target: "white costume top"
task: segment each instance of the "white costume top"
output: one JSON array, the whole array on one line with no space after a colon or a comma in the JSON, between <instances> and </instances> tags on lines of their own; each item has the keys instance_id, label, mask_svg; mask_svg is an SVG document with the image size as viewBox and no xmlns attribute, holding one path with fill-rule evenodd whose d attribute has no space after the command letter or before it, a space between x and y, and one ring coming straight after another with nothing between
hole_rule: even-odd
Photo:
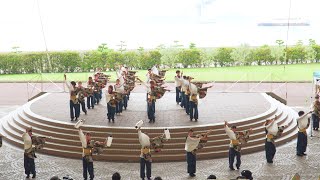
<instances>
[{"instance_id":1,"label":"white costume top","mask_svg":"<svg viewBox=\"0 0 320 180\"><path fill-rule=\"evenodd\" d=\"M116 84L114 85L115 89L115 91L122 93L124 93L124 88L123 84L119 83L121 84Z\"/></svg>"},{"instance_id":2,"label":"white costume top","mask_svg":"<svg viewBox=\"0 0 320 180\"><path fill-rule=\"evenodd\" d=\"M278 130L278 125L279 124L275 123L275 121L271 121L273 122L265 126L266 130L267 128L268 134L271 134L275 136L277 135L279 128Z\"/></svg>"},{"instance_id":3,"label":"white costume top","mask_svg":"<svg viewBox=\"0 0 320 180\"><path fill-rule=\"evenodd\" d=\"M198 93L198 89L196 85L192 83L190 83L189 86L190 91L190 95L197 95Z\"/></svg>"},{"instance_id":4,"label":"white costume top","mask_svg":"<svg viewBox=\"0 0 320 180\"><path fill-rule=\"evenodd\" d=\"M176 76L174 77L175 81L175 85L176 87L180 87L182 84L182 80L181 76L180 78Z\"/></svg>"},{"instance_id":5,"label":"white costume top","mask_svg":"<svg viewBox=\"0 0 320 180\"><path fill-rule=\"evenodd\" d=\"M106 99L106 103L108 103L111 99L111 93L110 95L108 91L106 91L105 95Z\"/></svg>"},{"instance_id":6,"label":"white costume top","mask_svg":"<svg viewBox=\"0 0 320 180\"><path fill-rule=\"evenodd\" d=\"M309 123L307 114L304 114L304 115L298 118L297 117L298 128L300 129L304 129L308 127L308 123Z\"/></svg>"},{"instance_id":7,"label":"white costume top","mask_svg":"<svg viewBox=\"0 0 320 180\"><path fill-rule=\"evenodd\" d=\"M236 135L227 125L224 127L226 133L231 140L237 140Z\"/></svg>"},{"instance_id":8,"label":"white costume top","mask_svg":"<svg viewBox=\"0 0 320 180\"><path fill-rule=\"evenodd\" d=\"M68 89L69 89L69 91L70 95L72 91L75 91L74 87L69 84L71 83L65 80L65 83Z\"/></svg>"},{"instance_id":9,"label":"white costume top","mask_svg":"<svg viewBox=\"0 0 320 180\"><path fill-rule=\"evenodd\" d=\"M151 70L153 74L159 75L159 72L156 66L153 66Z\"/></svg>"},{"instance_id":10,"label":"white costume top","mask_svg":"<svg viewBox=\"0 0 320 180\"><path fill-rule=\"evenodd\" d=\"M149 146L150 148L150 140L149 136L144 133L141 132L141 130L138 130L138 135L140 144L143 149L145 146Z\"/></svg>"},{"instance_id":11,"label":"white costume top","mask_svg":"<svg viewBox=\"0 0 320 180\"><path fill-rule=\"evenodd\" d=\"M82 148L87 148L87 143L86 138L84 134L80 128L79 130L79 135L80 141L82 145ZM85 155L83 151L82 155L84 158Z\"/></svg>"},{"instance_id":12,"label":"white costume top","mask_svg":"<svg viewBox=\"0 0 320 180\"><path fill-rule=\"evenodd\" d=\"M24 132L22 135L22 137L24 141L24 149L27 150L25 149L30 149L32 146L32 140L28 133Z\"/></svg>"},{"instance_id":13,"label":"white costume top","mask_svg":"<svg viewBox=\"0 0 320 180\"><path fill-rule=\"evenodd\" d=\"M197 147L200 141L200 138L191 138L189 135L186 140L185 146L185 150L188 152L192 152L193 150L197 149Z\"/></svg>"},{"instance_id":14,"label":"white costume top","mask_svg":"<svg viewBox=\"0 0 320 180\"><path fill-rule=\"evenodd\" d=\"M189 84L189 81L184 79L182 79L182 86L181 90L184 92L186 92L188 88Z\"/></svg>"}]
</instances>

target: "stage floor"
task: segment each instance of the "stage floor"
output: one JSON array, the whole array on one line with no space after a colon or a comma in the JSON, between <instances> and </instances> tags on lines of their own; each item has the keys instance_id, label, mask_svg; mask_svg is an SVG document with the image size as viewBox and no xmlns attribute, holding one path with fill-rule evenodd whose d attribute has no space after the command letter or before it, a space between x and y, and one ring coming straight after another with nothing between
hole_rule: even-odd
<instances>
[{"instance_id":1,"label":"stage floor","mask_svg":"<svg viewBox=\"0 0 320 180\"><path fill-rule=\"evenodd\" d=\"M232 121L255 116L265 112L270 108L270 103L259 93L217 93L209 92L207 96L202 100L199 101L199 117L198 122L190 121L189 117L185 112L175 101L175 93L169 92L164 95L161 99L156 101L156 119L155 123L145 123L144 127L163 127L188 126L205 125L219 123L226 120L231 122ZM94 125L118 127L134 127L137 121L142 120L148 122L146 107L146 93L131 93L127 110L124 110L122 114L116 116L114 123L109 123L106 116L107 112L107 109L104 95L103 94L102 102L93 109L89 109L86 116L82 111L79 117L87 120L85 124ZM31 105L31 111L41 116L59 121L70 122L69 107L69 93L50 93L45 95Z\"/></svg>"}]
</instances>

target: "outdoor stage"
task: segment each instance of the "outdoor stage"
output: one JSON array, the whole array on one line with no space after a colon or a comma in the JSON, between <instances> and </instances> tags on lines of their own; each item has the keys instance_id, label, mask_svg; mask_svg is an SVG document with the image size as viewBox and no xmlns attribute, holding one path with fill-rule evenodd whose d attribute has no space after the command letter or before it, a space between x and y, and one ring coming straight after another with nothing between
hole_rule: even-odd
<instances>
[{"instance_id":1,"label":"outdoor stage","mask_svg":"<svg viewBox=\"0 0 320 180\"><path fill-rule=\"evenodd\" d=\"M145 123L144 127L164 127L187 126L207 125L229 121L240 120L261 114L267 111L270 107L270 102L260 93L217 93L209 92L205 98L199 101L199 118L198 122L191 122L188 115L185 112L183 108L176 104L175 99L175 93L166 92L163 97L156 102L156 119L155 123ZM127 110L124 110L122 114L116 116L114 123L109 123L106 116L107 110L104 93L100 105L95 105L95 109L89 109L87 115L81 112L80 118L86 119L86 125L93 125L119 127L133 127L140 120L148 121L146 109L146 94L141 92L139 93L131 93ZM44 117L59 121L75 123L70 121L69 104L69 93L53 93L51 94L46 94L41 98L33 103L30 108L32 112Z\"/></svg>"},{"instance_id":2,"label":"outdoor stage","mask_svg":"<svg viewBox=\"0 0 320 180\"><path fill-rule=\"evenodd\" d=\"M139 120L144 120L145 122L142 128L142 132L147 132L151 138L162 135L165 128L169 128L171 135L171 139L166 141L161 153L154 153L153 158L154 162L181 161L185 161L185 138L190 127L194 129L195 134L206 132L208 130L212 130L205 147L197 152L197 159L211 159L224 157L228 156L229 139L224 130L224 121L228 121L231 125L236 125L240 131L253 128L253 132L250 136L250 141L243 146L242 153L245 154L260 151L264 149L265 136L264 125L266 119L270 119L277 115L278 117L276 121L279 125L288 125L280 138L276 142L277 145L283 144L295 138L296 134L296 113L290 108L265 93L225 93L209 92L205 98L199 101L199 117L198 122L191 121L183 108L176 104L175 99L175 92L168 92L160 99L156 103L156 119L155 123L148 123L146 108L146 93L139 85L131 94L127 110L123 111L121 115L116 116L114 123L108 121L106 117L107 111L104 94L100 104L89 110L86 116L82 111L80 118L86 119L85 124L80 128L92 133L92 138L99 141L104 141L110 134L114 137L111 148L106 148L102 154L94 156L94 160L109 161L132 162L138 162L141 146L138 139L137 131L134 127ZM69 93L47 93L34 99L3 118L2 123L1 131L5 136L6 141L21 148L23 147L23 143L21 135L27 127L33 127L34 134L42 136L50 137L47 141L45 148L41 150L41 153L70 158L77 158L81 157L81 145L78 135L78 130L74 127L75 121L70 121L69 110Z\"/></svg>"}]
</instances>

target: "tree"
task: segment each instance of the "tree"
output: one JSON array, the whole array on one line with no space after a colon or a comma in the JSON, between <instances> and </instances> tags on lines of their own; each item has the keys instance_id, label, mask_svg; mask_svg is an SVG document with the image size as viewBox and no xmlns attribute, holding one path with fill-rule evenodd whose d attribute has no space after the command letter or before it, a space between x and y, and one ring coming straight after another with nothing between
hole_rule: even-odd
<instances>
[{"instance_id":1,"label":"tree","mask_svg":"<svg viewBox=\"0 0 320 180\"><path fill-rule=\"evenodd\" d=\"M269 46L268 45L264 45L260 47L255 49L254 54L254 56L253 56L255 60L256 60L258 65L262 65L262 63L267 64L273 64L274 59L275 60L271 55L271 50Z\"/></svg>"},{"instance_id":2,"label":"tree","mask_svg":"<svg viewBox=\"0 0 320 180\"><path fill-rule=\"evenodd\" d=\"M116 46L119 46L119 50L117 51L120 51L122 53L127 50L126 49L127 46L125 42L126 41L120 41L120 44Z\"/></svg>"},{"instance_id":3,"label":"tree","mask_svg":"<svg viewBox=\"0 0 320 180\"><path fill-rule=\"evenodd\" d=\"M231 57L231 54L233 50L233 48L225 47L221 47L223 48L218 48L217 51L217 55L216 53L215 60L216 58L218 62L221 67L226 66L232 66L234 61L233 60Z\"/></svg>"},{"instance_id":4,"label":"tree","mask_svg":"<svg viewBox=\"0 0 320 180\"><path fill-rule=\"evenodd\" d=\"M251 53L252 53L250 48L248 44L243 44L238 47L233 49L230 55L234 62L235 62L240 65L250 65L251 62L250 61L251 55L250 57Z\"/></svg>"},{"instance_id":5,"label":"tree","mask_svg":"<svg viewBox=\"0 0 320 180\"><path fill-rule=\"evenodd\" d=\"M188 68L186 67L191 66L198 64L196 63L200 61L200 53L198 49L183 49L183 50L179 52L178 56L179 60L179 64L180 63L182 64L184 68Z\"/></svg>"}]
</instances>

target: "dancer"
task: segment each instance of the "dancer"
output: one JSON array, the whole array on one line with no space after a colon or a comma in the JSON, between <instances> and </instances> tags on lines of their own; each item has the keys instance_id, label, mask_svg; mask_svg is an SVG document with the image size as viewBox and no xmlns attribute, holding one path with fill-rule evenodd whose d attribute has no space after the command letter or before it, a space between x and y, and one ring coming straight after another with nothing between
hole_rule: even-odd
<instances>
[{"instance_id":1,"label":"dancer","mask_svg":"<svg viewBox=\"0 0 320 180\"><path fill-rule=\"evenodd\" d=\"M45 137L41 137L35 136L32 134L32 127L30 127L25 130L27 131L23 133L22 136L24 143L24 164L25 174L27 175L26 178L30 178L30 174L32 174L32 178L36 178L36 172L34 159L37 157L35 153L38 150L42 149L45 143L46 139Z\"/></svg>"},{"instance_id":2,"label":"dancer","mask_svg":"<svg viewBox=\"0 0 320 180\"><path fill-rule=\"evenodd\" d=\"M144 180L146 176L148 180L151 180L151 171L152 171L151 167L152 162L151 153L151 149L154 149L154 152L160 152L164 145L163 146L164 141L165 141L169 140L165 138L164 134L160 136L155 137L150 139L150 137L146 134L141 132L141 126L143 123L143 121L140 122L142 122L139 127L137 125L136 127L138 131L138 135L140 144L141 145L140 164L140 178L143 180ZM139 121L137 124L140 123Z\"/></svg>"},{"instance_id":3,"label":"dancer","mask_svg":"<svg viewBox=\"0 0 320 180\"><path fill-rule=\"evenodd\" d=\"M95 84L92 78L93 77L89 77L88 79L87 86L88 90L87 95L87 108L90 109L90 108L94 109L95 100L94 95L94 90Z\"/></svg>"},{"instance_id":4,"label":"dancer","mask_svg":"<svg viewBox=\"0 0 320 180\"><path fill-rule=\"evenodd\" d=\"M80 80L78 83L78 89L77 87L78 91L78 97L79 103L81 106L82 111L86 114L84 115L87 115L87 112L85 104L85 98L87 95L87 94L84 87L83 88L82 83Z\"/></svg>"},{"instance_id":5,"label":"dancer","mask_svg":"<svg viewBox=\"0 0 320 180\"><path fill-rule=\"evenodd\" d=\"M265 125L266 137L265 144L265 148L267 163L273 163L273 159L275 155L276 151L275 143L275 139L276 139L281 136L281 135L283 131L287 126L288 125L282 126L278 126L275 122L276 119L277 121L277 116L275 116L275 118L270 120L266 120Z\"/></svg>"},{"instance_id":6,"label":"dancer","mask_svg":"<svg viewBox=\"0 0 320 180\"><path fill-rule=\"evenodd\" d=\"M194 177L196 172L196 151L204 147L208 139L208 134L212 131L206 131L208 132L195 136L193 134L193 129L189 129L187 138L186 139L185 148L187 155L186 153L187 167L187 172L188 172L190 177Z\"/></svg>"},{"instance_id":7,"label":"dancer","mask_svg":"<svg viewBox=\"0 0 320 180\"><path fill-rule=\"evenodd\" d=\"M316 95L314 103L311 105L312 113L311 117L312 115L313 126L313 130L314 130L318 131L319 127L319 123L320 111L320 106L319 95Z\"/></svg>"},{"instance_id":8,"label":"dancer","mask_svg":"<svg viewBox=\"0 0 320 180\"><path fill-rule=\"evenodd\" d=\"M176 72L176 76L173 78L175 78L176 94L176 100L177 106L181 101L181 87L182 83L180 74L180 70L177 70Z\"/></svg>"},{"instance_id":9,"label":"dancer","mask_svg":"<svg viewBox=\"0 0 320 180\"><path fill-rule=\"evenodd\" d=\"M69 107L70 105L70 115L71 121L73 121L75 117L76 118L75 120L77 121L80 115L80 105L78 99L78 91L76 86L76 82L74 81L70 81L71 87L68 82L67 84L67 78L65 73L64 76L65 83L69 90L70 96Z\"/></svg>"},{"instance_id":10,"label":"dancer","mask_svg":"<svg viewBox=\"0 0 320 180\"><path fill-rule=\"evenodd\" d=\"M306 130L308 129L310 122L310 120L303 111L299 111L298 113L299 117L297 120L298 126L297 145L297 149L296 147L297 152L297 156L301 156L306 155L307 141L307 132Z\"/></svg>"},{"instance_id":11,"label":"dancer","mask_svg":"<svg viewBox=\"0 0 320 180\"><path fill-rule=\"evenodd\" d=\"M116 82L115 86L114 84L114 90L119 94L117 95L122 97L118 99L116 106L116 113L120 115L122 113L123 109L123 98L124 88L124 84L122 83L121 85L120 80L121 79L117 79Z\"/></svg>"},{"instance_id":12,"label":"dancer","mask_svg":"<svg viewBox=\"0 0 320 180\"><path fill-rule=\"evenodd\" d=\"M231 128L229 128L229 125L227 121L225 121L225 125L224 128L226 133L229 137L230 138L229 155L229 166L230 170L235 170L233 166L234 162L234 160L235 156L237 160L236 164L236 168L239 169L240 169L241 161L241 145L247 142L249 138L249 136L252 132L253 131L251 127L249 130L248 130L240 132L238 131L236 126L231 126Z\"/></svg>"},{"instance_id":13,"label":"dancer","mask_svg":"<svg viewBox=\"0 0 320 180\"><path fill-rule=\"evenodd\" d=\"M115 118L116 104L117 103L115 97L115 96L113 92L113 87L114 86L110 85L109 84L108 89L106 93L106 100L108 113L107 114L108 120L110 123L111 119L113 123Z\"/></svg>"},{"instance_id":14,"label":"dancer","mask_svg":"<svg viewBox=\"0 0 320 180\"><path fill-rule=\"evenodd\" d=\"M93 159L92 157L94 153L97 153L98 154L102 152L103 147L105 147L107 140L104 142L102 142L91 140L91 133L87 132L85 135L81 129L79 129L79 135L80 141L82 144L83 154L82 152L83 171L83 176L84 180L87 180L88 178L88 173L89 171L90 180L93 180L94 178L94 174Z\"/></svg>"}]
</instances>

